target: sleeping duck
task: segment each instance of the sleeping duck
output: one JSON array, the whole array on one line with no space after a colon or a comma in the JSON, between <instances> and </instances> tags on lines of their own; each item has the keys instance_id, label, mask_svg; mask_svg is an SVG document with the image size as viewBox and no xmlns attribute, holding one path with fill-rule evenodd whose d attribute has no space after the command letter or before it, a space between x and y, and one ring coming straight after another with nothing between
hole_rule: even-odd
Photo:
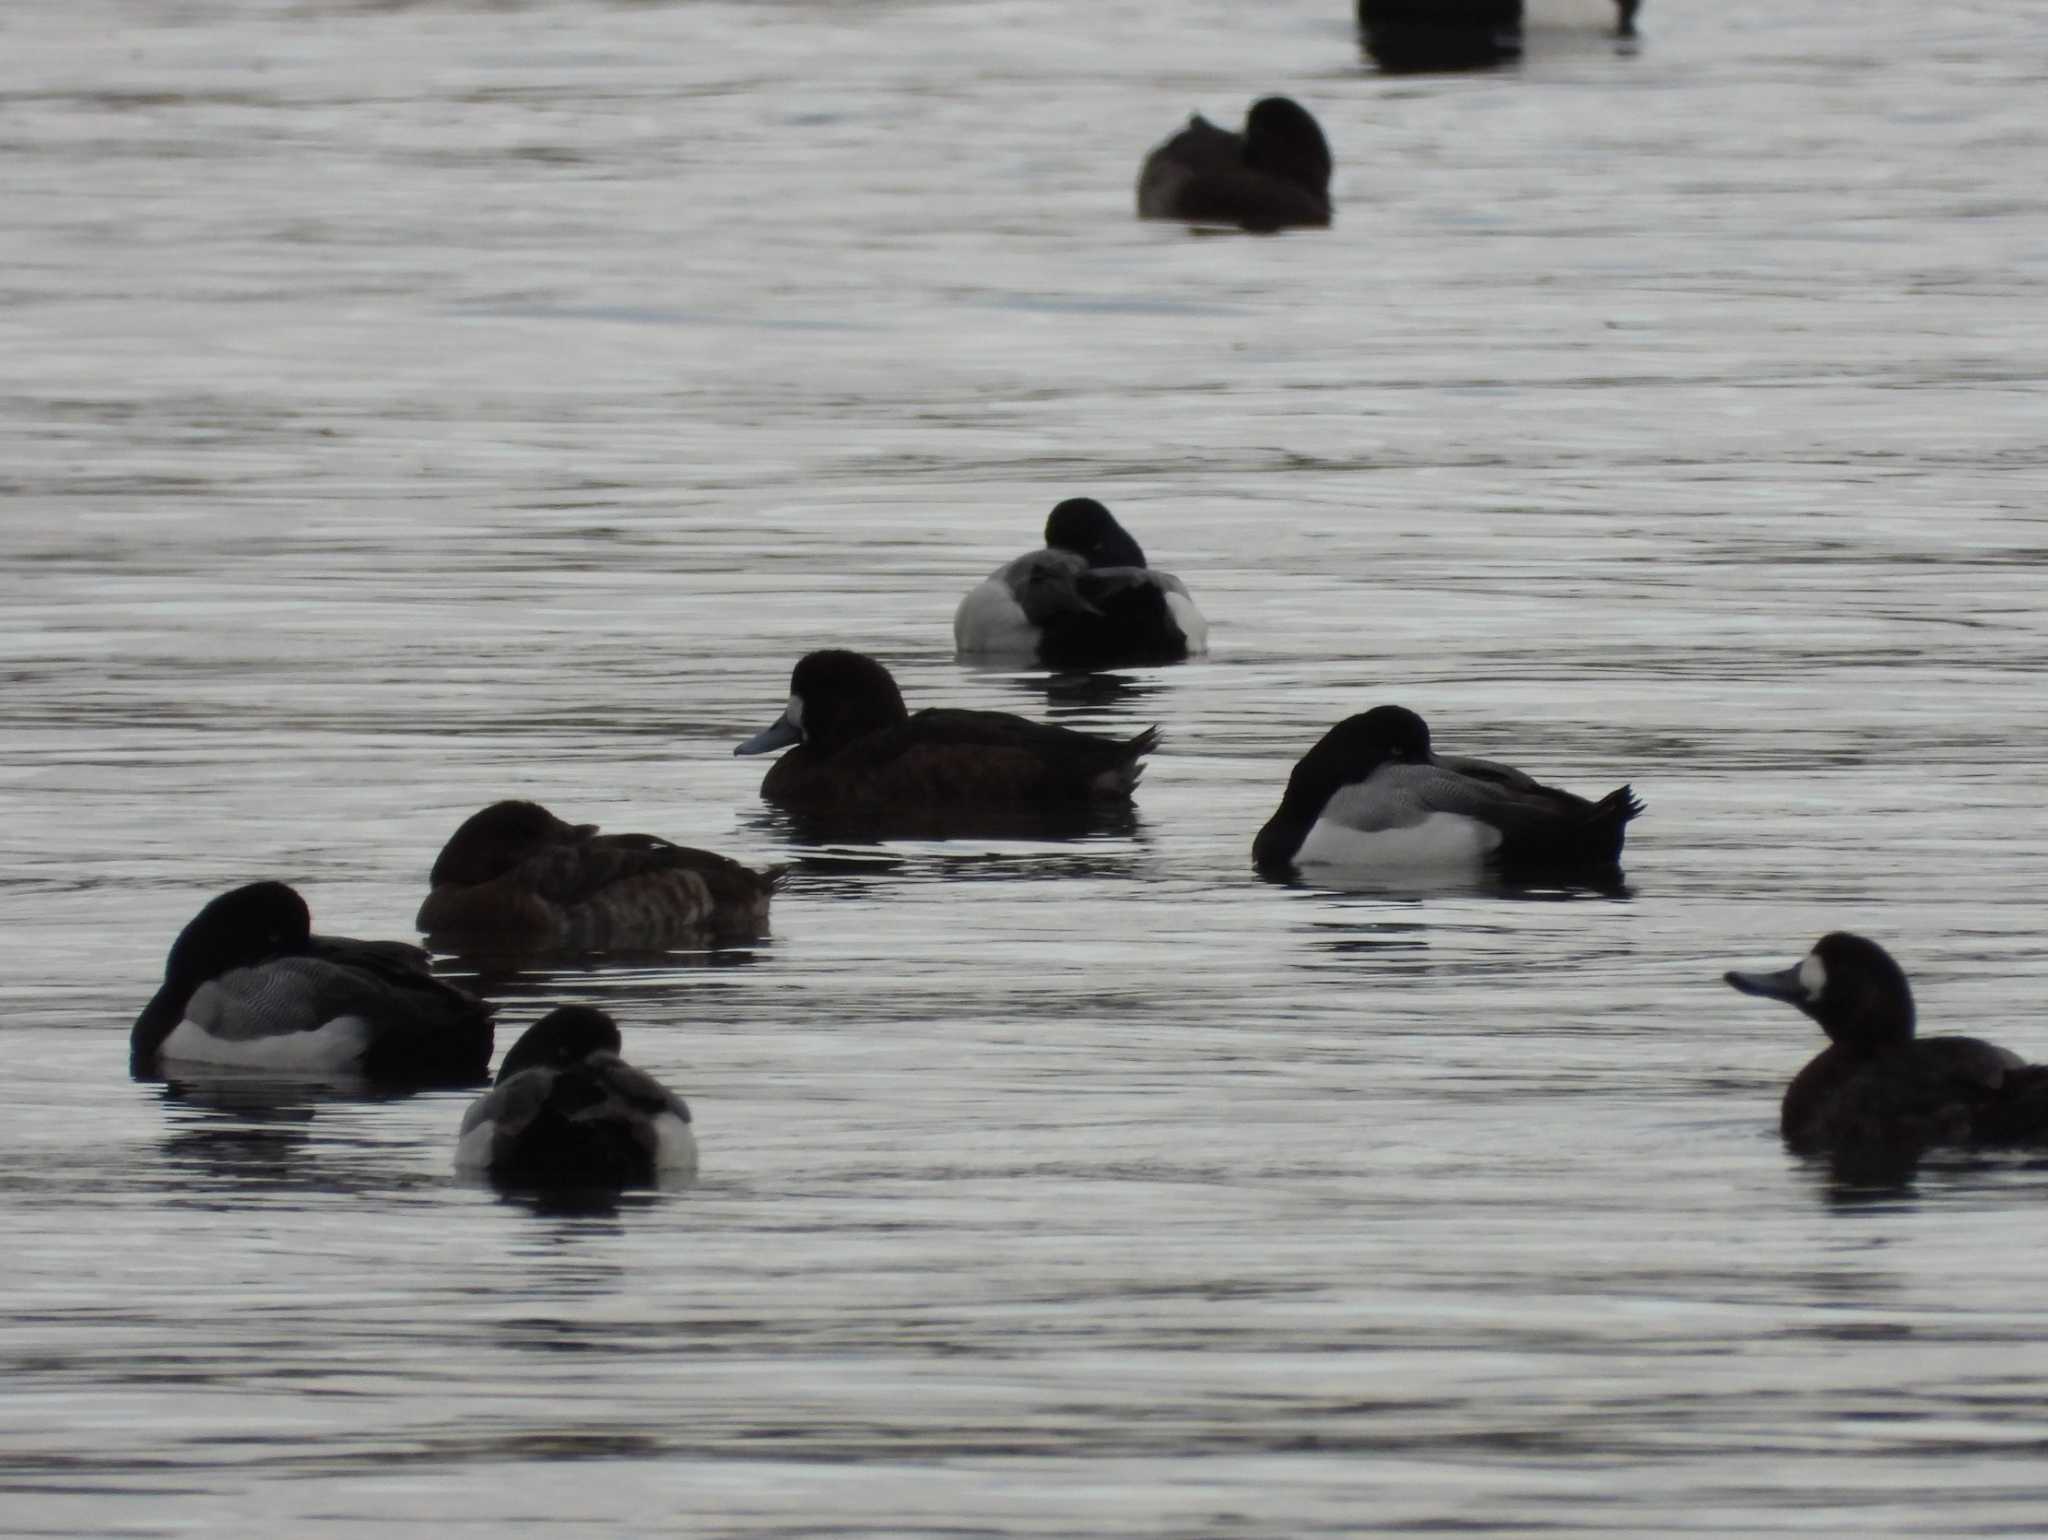
<instances>
[{"instance_id":1,"label":"sleeping duck","mask_svg":"<svg viewBox=\"0 0 2048 1540\"><path fill-rule=\"evenodd\" d=\"M1794 1152L1910 1160L1931 1147L2048 1143L2048 1067L2029 1065L2003 1047L1965 1036L1916 1037L1914 999L1904 971L1883 947L1859 935L1836 931L1822 937L1802 960L1778 972L1728 971L1723 979L1738 991L1791 1003L1819 1024L1831 1043L1790 1082L1781 1106L1781 1135Z\"/></svg>"},{"instance_id":2,"label":"sleeping duck","mask_svg":"<svg viewBox=\"0 0 2048 1540\"><path fill-rule=\"evenodd\" d=\"M1172 662L1206 651L1207 626L1183 582L1173 574L1148 567L1143 550L1103 504L1087 497L1059 502L1047 519L1044 548L1009 561L967 594L956 610L954 628L957 650L966 655L1031 657L1052 668L1092 668Z\"/></svg>"},{"instance_id":3,"label":"sleeping duck","mask_svg":"<svg viewBox=\"0 0 2048 1540\"><path fill-rule=\"evenodd\" d=\"M233 1067L289 1074L342 1074L389 1086L469 1085L486 1077L493 1039L490 1006L428 972L426 954L412 945L312 935L308 907L294 888L269 880L235 889L210 901L180 933L169 952L163 985L139 1015L131 1035L131 1072L153 1077L178 1064Z\"/></svg>"},{"instance_id":4,"label":"sleeping duck","mask_svg":"<svg viewBox=\"0 0 2048 1540\"><path fill-rule=\"evenodd\" d=\"M767 773L761 788L764 799L801 812L916 823L935 816L975 821L978 815L1033 814L1128 803L1143 770L1139 762L1159 741L1156 727L1120 741L996 712L929 708L911 715L889 670L872 658L845 650L823 650L806 655L793 670L787 707L774 723L733 751L745 756L788 748Z\"/></svg>"},{"instance_id":5,"label":"sleeping duck","mask_svg":"<svg viewBox=\"0 0 2048 1540\"><path fill-rule=\"evenodd\" d=\"M1626 826L1643 808L1626 784L1596 802L1539 783L1519 770L1483 759L1434 754L1427 725L1419 715L1399 706L1380 706L1335 725L1295 766L1279 809L1260 831L1252 847L1256 866L1269 873L1312 864L1474 871L1489 867L1508 875L1611 871L1619 863Z\"/></svg>"},{"instance_id":6,"label":"sleeping duck","mask_svg":"<svg viewBox=\"0 0 2048 1540\"><path fill-rule=\"evenodd\" d=\"M1196 113L1183 130L1151 151L1143 163L1137 189L1138 217L1269 233L1288 227L1329 226L1333 212L1328 190L1333 161L1321 128L1307 111L1288 97L1267 97L1252 104L1242 134L1221 128Z\"/></svg>"},{"instance_id":7,"label":"sleeping duck","mask_svg":"<svg viewBox=\"0 0 2048 1540\"><path fill-rule=\"evenodd\" d=\"M535 802L510 800L492 804L463 822L431 868L431 891L417 915L415 925L443 949L506 947L520 950L653 948L687 939L751 939L766 933L771 894L782 871L757 872L725 857L642 834L601 835L594 824L568 824Z\"/></svg>"},{"instance_id":8,"label":"sleeping duck","mask_svg":"<svg viewBox=\"0 0 2048 1540\"><path fill-rule=\"evenodd\" d=\"M483 1174L503 1185L524 1188L611 1188L688 1180L696 1171L697 1151L688 1106L656 1080L622 1060L619 1027L606 1012L587 1006L558 1007L526 1030L502 1060L494 1086L470 1106L462 1122L456 1158L458 1170Z\"/></svg>"}]
</instances>

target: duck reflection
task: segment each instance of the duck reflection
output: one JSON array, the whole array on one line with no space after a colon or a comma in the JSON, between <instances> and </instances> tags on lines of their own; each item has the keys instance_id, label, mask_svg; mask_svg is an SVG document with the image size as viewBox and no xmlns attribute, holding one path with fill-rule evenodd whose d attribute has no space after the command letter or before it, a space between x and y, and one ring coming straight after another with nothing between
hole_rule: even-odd
<instances>
[{"instance_id":1,"label":"duck reflection","mask_svg":"<svg viewBox=\"0 0 2048 1540\"><path fill-rule=\"evenodd\" d=\"M818 819L777 810L749 820L753 831L775 835L797 846L787 866L781 890L788 896L852 900L871 899L876 879L1053 880L1074 877L1137 877L1150 859L1145 826L1133 808L1110 814L1098 814L1079 827L1043 814L1013 819L1005 832L994 832L986 815L976 818L973 827L948 834L900 835L896 838L944 842L938 849L895 848L850 837L844 821ZM989 840L1018 841L1015 847L987 849Z\"/></svg>"},{"instance_id":2,"label":"duck reflection","mask_svg":"<svg viewBox=\"0 0 2048 1540\"><path fill-rule=\"evenodd\" d=\"M607 975L633 976L654 972L713 970L750 966L769 945L765 940L755 942L658 949L613 949L540 953L512 952L454 952L435 956L432 971L461 979L469 989L493 1001L547 998L566 992L590 992Z\"/></svg>"},{"instance_id":3,"label":"duck reflection","mask_svg":"<svg viewBox=\"0 0 2048 1540\"><path fill-rule=\"evenodd\" d=\"M1561 877L1547 876L1539 880L1522 880L1487 871L1460 873L1318 866L1308 878L1298 869L1282 869L1258 874L1270 885L1304 892L1377 897L1401 902L1448 897L1474 897L1530 903L1559 903L1630 900L1636 893L1619 870Z\"/></svg>"},{"instance_id":4,"label":"duck reflection","mask_svg":"<svg viewBox=\"0 0 2048 1540\"><path fill-rule=\"evenodd\" d=\"M1925 1185L1953 1180L1976 1183L2001 1177L2048 1177L2048 1155L2038 1150L1967 1151L1948 1149L1898 1149L1863 1145L1797 1157L1824 1203L1833 1209L1914 1208L1926 1197Z\"/></svg>"},{"instance_id":5,"label":"duck reflection","mask_svg":"<svg viewBox=\"0 0 2048 1540\"><path fill-rule=\"evenodd\" d=\"M1009 841L1056 844L1107 838L1132 839L1142 827L1136 809L1128 805L1068 805L1039 808L929 808L846 815L793 812L781 813L785 835L794 845L831 847L887 844L898 841ZM790 879L806 871L806 861L799 857L797 871L784 877L786 890L798 885Z\"/></svg>"},{"instance_id":6,"label":"duck reflection","mask_svg":"<svg viewBox=\"0 0 2048 1540\"><path fill-rule=\"evenodd\" d=\"M1053 720L1097 715L1109 707L1131 707L1164 693L1166 687L1159 678L1125 673L1086 671L1004 673L995 679L1008 692L1044 702L1047 716ZM964 665L970 672L994 674L993 670Z\"/></svg>"},{"instance_id":7,"label":"duck reflection","mask_svg":"<svg viewBox=\"0 0 2048 1540\"><path fill-rule=\"evenodd\" d=\"M407 1099L417 1093L411 1089L395 1089L355 1077L291 1078L224 1070L199 1076L181 1074L162 1082L161 1098L169 1124L163 1147L170 1188L217 1198L237 1191L388 1192L399 1177L386 1165L335 1158L334 1142L347 1137L332 1128L314 1131L322 1108Z\"/></svg>"}]
</instances>

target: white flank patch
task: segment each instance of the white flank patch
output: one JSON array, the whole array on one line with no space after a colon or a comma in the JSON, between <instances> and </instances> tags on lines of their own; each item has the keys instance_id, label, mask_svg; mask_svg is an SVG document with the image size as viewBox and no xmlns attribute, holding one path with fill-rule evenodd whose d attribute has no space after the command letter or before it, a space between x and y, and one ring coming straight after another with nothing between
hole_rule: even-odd
<instances>
[{"instance_id":1,"label":"white flank patch","mask_svg":"<svg viewBox=\"0 0 2048 1540\"><path fill-rule=\"evenodd\" d=\"M486 1171L490 1164L497 1131L495 1118L486 1118L463 1134L459 1141L454 1163L458 1171Z\"/></svg>"},{"instance_id":2,"label":"white flank patch","mask_svg":"<svg viewBox=\"0 0 2048 1540\"><path fill-rule=\"evenodd\" d=\"M1320 818L1311 829L1295 858L1299 864L1451 869L1477 869L1500 842L1499 830L1464 815L1436 812L1409 826L1368 831Z\"/></svg>"},{"instance_id":3,"label":"white flank patch","mask_svg":"<svg viewBox=\"0 0 2048 1540\"><path fill-rule=\"evenodd\" d=\"M956 609L954 628L957 650L963 653L1032 653L1039 639L1038 628L1030 623L1000 572L973 588Z\"/></svg>"},{"instance_id":4,"label":"white flank patch","mask_svg":"<svg viewBox=\"0 0 2048 1540\"><path fill-rule=\"evenodd\" d=\"M1207 649L1207 623L1190 598L1182 593L1169 590L1166 595L1166 603L1170 615L1185 637L1190 654L1205 653Z\"/></svg>"},{"instance_id":5,"label":"white flank patch","mask_svg":"<svg viewBox=\"0 0 2048 1540\"><path fill-rule=\"evenodd\" d=\"M1809 1000L1820 998L1825 991L1827 979L1825 966L1817 953L1809 953L1800 963L1797 975L1798 982Z\"/></svg>"},{"instance_id":6,"label":"white flank patch","mask_svg":"<svg viewBox=\"0 0 2048 1540\"><path fill-rule=\"evenodd\" d=\"M687 1179L695 1175L698 1162L697 1146L691 1126L670 1112L663 1112L653 1120L656 1134L655 1165L657 1170L665 1176Z\"/></svg>"},{"instance_id":7,"label":"white flank patch","mask_svg":"<svg viewBox=\"0 0 2048 1540\"><path fill-rule=\"evenodd\" d=\"M369 1022L357 1016L342 1016L331 1019L314 1030L272 1033L244 1039L218 1038L190 1019L182 1021L166 1038L159 1052L162 1060L186 1063L221 1065L263 1070L308 1072L356 1069L373 1038Z\"/></svg>"}]
</instances>

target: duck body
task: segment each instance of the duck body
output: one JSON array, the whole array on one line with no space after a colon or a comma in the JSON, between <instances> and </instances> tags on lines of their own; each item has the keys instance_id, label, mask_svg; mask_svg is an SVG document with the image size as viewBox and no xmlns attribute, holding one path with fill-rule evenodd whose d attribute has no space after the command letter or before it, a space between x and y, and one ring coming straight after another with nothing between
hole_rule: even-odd
<instances>
[{"instance_id":1,"label":"duck body","mask_svg":"<svg viewBox=\"0 0 2048 1540\"><path fill-rule=\"evenodd\" d=\"M790 703L778 721L734 750L738 755L788 749L767 772L761 788L764 799L798 811L879 819L918 819L931 814L1027 814L1104 804L1126 804L1142 773L1141 758L1158 742L1156 728L1120 741L996 712L935 708L909 713L887 668L862 654L828 649L805 656L792 673Z\"/></svg>"},{"instance_id":2,"label":"duck body","mask_svg":"<svg viewBox=\"0 0 2048 1540\"><path fill-rule=\"evenodd\" d=\"M2048 1067L2030 1065L2006 1048L1964 1035L1915 1036L1915 1006L1905 973L1884 948L1862 936L1838 931L1823 937L1800 963L1774 973L1727 972L1725 981L1741 992L1789 1002L1819 1023L1832 1041L1790 1082L1781 1104L1780 1131L1788 1147L1798 1154L1847 1156L1860 1161L1913 1158L1934 1147L2048 1144Z\"/></svg>"},{"instance_id":3,"label":"duck body","mask_svg":"<svg viewBox=\"0 0 2048 1540\"><path fill-rule=\"evenodd\" d=\"M1252 104L1243 133L1221 128L1196 113L1178 134L1153 149L1143 163L1137 186L1137 207L1140 218L1171 220L1199 226L1236 227L1259 234L1287 228L1328 226L1333 218L1329 190L1332 161L1326 140L1311 114L1289 98L1268 97Z\"/></svg>"},{"instance_id":4,"label":"duck body","mask_svg":"<svg viewBox=\"0 0 2048 1540\"><path fill-rule=\"evenodd\" d=\"M560 1007L532 1025L507 1054L493 1086L466 1111L455 1156L458 1170L486 1175L502 1185L524 1188L618 1188L691 1178L697 1169L697 1149L688 1105L653 1078L622 1060L619 1029L608 1014L590 1007Z\"/></svg>"},{"instance_id":5,"label":"duck body","mask_svg":"<svg viewBox=\"0 0 2048 1540\"><path fill-rule=\"evenodd\" d=\"M469 1085L486 1077L492 1042L491 1009L472 995L430 974L425 953L412 945L312 935L305 901L286 884L263 881L214 898L184 929L170 951L163 985L138 1017L131 1034L131 1073L149 1077L180 1063L290 1074L345 1074L387 1086Z\"/></svg>"},{"instance_id":6,"label":"duck body","mask_svg":"<svg viewBox=\"0 0 2048 1540\"><path fill-rule=\"evenodd\" d=\"M688 938L749 939L766 934L771 896L780 871L757 872L722 856L643 834L601 835L594 824L569 824L533 802L503 800L474 814L459 827L433 865L428 896L414 921L418 929L451 948L504 947L521 950L653 948Z\"/></svg>"},{"instance_id":7,"label":"duck body","mask_svg":"<svg viewBox=\"0 0 2048 1540\"><path fill-rule=\"evenodd\" d=\"M1079 497L1059 503L1048 518L1045 547L1004 564L963 598L954 618L955 645L962 655L1030 657L1051 668L1080 669L1176 662L1206 651L1207 625L1181 579L1147 565L1143 551L1100 502Z\"/></svg>"},{"instance_id":8,"label":"duck body","mask_svg":"<svg viewBox=\"0 0 2048 1540\"><path fill-rule=\"evenodd\" d=\"M1358 0L1357 17L1364 49L1383 70L1390 72L1450 71L1494 66L1518 59L1523 50L1525 7L1522 0ZM1639 0L1614 0L1613 5L1595 4L1579 7L1591 16L1612 17L1615 37L1634 38ZM1544 6L1534 6L1534 22L1547 22Z\"/></svg>"},{"instance_id":9,"label":"duck body","mask_svg":"<svg viewBox=\"0 0 2048 1540\"><path fill-rule=\"evenodd\" d=\"M1485 759L1434 754L1425 722L1405 707L1383 706L1338 723L1296 766L1280 807L1253 842L1254 863L1263 871L1280 872L1305 864L1445 871L1495 869L1509 875L1612 871L1619 862L1627 825L1643 808L1626 785L1595 802L1538 782L1517 769Z\"/></svg>"}]
</instances>

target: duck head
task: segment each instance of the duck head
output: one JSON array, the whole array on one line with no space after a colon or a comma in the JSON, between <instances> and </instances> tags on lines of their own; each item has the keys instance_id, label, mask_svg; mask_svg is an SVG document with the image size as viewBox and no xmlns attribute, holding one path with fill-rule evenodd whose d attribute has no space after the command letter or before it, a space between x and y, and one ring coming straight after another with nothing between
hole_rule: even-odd
<instances>
[{"instance_id":1,"label":"duck head","mask_svg":"<svg viewBox=\"0 0 2048 1540\"><path fill-rule=\"evenodd\" d=\"M430 873L430 884L472 885L492 880L546 846L581 841L596 833L597 825L569 825L535 802L507 799L493 804L466 819L443 848Z\"/></svg>"},{"instance_id":2,"label":"duck head","mask_svg":"<svg viewBox=\"0 0 2048 1540\"><path fill-rule=\"evenodd\" d=\"M1910 986L1902 969L1883 947L1863 937L1840 931L1823 936L1802 960L1777 972L1727 971L1723 979L1740 992L1788 1002L1816 1021L1834 1043L1856 1051L1871 1052L1910 1041L1915 1031L1915 1009Z\"/></svg>"},{"instance_id":3,"label":"duck head","mask_svg":"<svg viewBox=\"0 0 2048 1540\"><path fill-rule=\"evenodd\" d=\"M1147 561L1141 547L1102 503L1091 498L1071 498L1058 503L1048 516L1044 542L1050 548L1072 552L1083 557L1090 567L1147 567Z\"/></svg>"},{"instance_id":4,"label":"duck head","mask_svg":"<svg viewBox=\"0 0 2048 1540\"><path fill-rule=\"evenodd\" d=\"M622 1046L621 1034L614 1019L601 1009L581 1005L558 1007L531 1025L505 1054L495 1080L499 1085L524 1070L537 1067L560 1069L579 1063L598 1051L618 1055Z\"/></svg>"},{"instance_id":5,"label":"duck head","mask_svg":"<svg viewBox=\"0 0 2048 1540\"><path fill-rule=\"evenodd\" d=\"M886 667L868 656L839 648L812 652L799 661L791 676L789 701L782 715L770 726L735 748L735 755L761 754L804 742L826 755L865 735L907 721L909 714L896 684Z\"/></svg>"},{"instance_id":6,"label":"duck head","mask_svg":"<svg viewBox=\"0 0 2048 1540\"><path fill-rule=\"evenodd\" d=\"M1360 783L1387 764L1427 764L1435 762L1427 723L1416 713L1401 706L1383 705L1350 717L1333 726L1293 768L1282 804L1254 841L1254 863L1265 869L1287 866L1332 797L1344 787Z\"/></svg>"},{"instance_id":7,"label":"duck head","mask_svg":"<svg viewBox=\"0 0 2048 1540\"><path fill-rule=\"evenodd\" d=\"M1294 100L1284 97L1267 97L1253 104L1246 118L1244 159L1247 167L1290 181L1326 199L1333 164L1327 141L1313 117Z\"/></svg>"},{"instance_id":8,"label":"duck head","mask_svg":"<svg viewBox=\"0 0 2048 1540\"><path fill-rule=\"evenodd\" d=\"M310 936L310 913L302 897L291 886L273 880L243 886L210 900L181 931L168 952L163 983L138 1017L131 1036L131 1053L139 1060L149 1058L179 1023L195 989L221 974L305 949Z\"/></svg>"}]
</instances>

